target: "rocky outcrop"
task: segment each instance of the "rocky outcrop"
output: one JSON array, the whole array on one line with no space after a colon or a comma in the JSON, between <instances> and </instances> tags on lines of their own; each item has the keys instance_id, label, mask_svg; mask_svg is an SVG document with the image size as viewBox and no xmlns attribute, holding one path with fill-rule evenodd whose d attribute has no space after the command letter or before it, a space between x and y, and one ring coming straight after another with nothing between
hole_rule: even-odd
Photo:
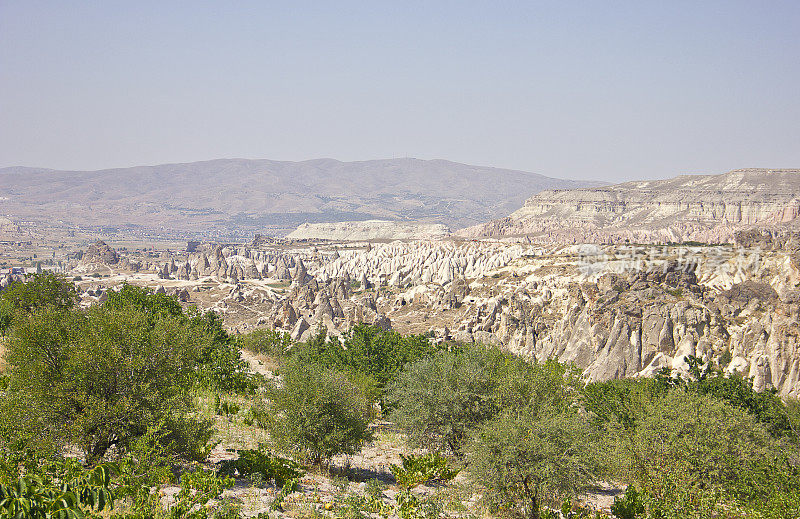
<instances>
[{"instance_id":1,"label":"rocky outcrop","mask_svg":"<svg viewBox=\"0 0 800 519\"><path fill-rule=\"evenodd\" d=\"M466 237L527 235L542 243L660 243L694 241L713 243L732 242L736 232L756 226L777 228L800 227L800 170L778 170L748 169L733 171L722 175L682 176L667 180L631 182L606 187L543 191L528 199L523 207L506 218L461 230L458 234Z\"/></svg>"},{"instance_id":2,"label":"rocky outcrop","mask_svg":"<svg viewBox=\"0 0 800 519\"><path fill-rule=\"evenodd\" d=\"M115 250L102 241L98 240L87 248L81 259L80 264L84 266L93 264L112 265L116 265L119 261L119 256Z\"/></svg>"},{"instance_id":3,"label":"rocky outcrop","mask_svg":"<svg viewBox=\"0 0 800 519\"><path fill-rule=\"evenodd\" d=\"M406 287L430 283L445 285L459 278L478 278L506 265L526 254L527 248L520 246L504 246L497 244L485 244L473 243L457 244L450 242L420 241L408 244L397 242L370 247L366 250L354 250L342 252L335 260L325 263L314 275L337 279L346 275L353 279L359 279L362 286L381 286Z\"/></svg>"},{"instance_id":4,"label":"rocky outcrop","mask_svg":"<svg viewBox=\"0 0 800 519\"><path fill-rule=\"evenodd\" d=\"M188 301L187 281L198 281L190 302L221 312L228 324L275 327L290 333L297 340L306 340L323 327L329 334L339 334L362 322L407 333L426 333L434 340L476 341L495 345L535 359L554 358L577 365L592 380L651 375L661 369L686 370L686 356L694 355L751 378L758 389L774 387L783 395L800 396L800 249L791 233L751 232L737 236L737 246L635 246L605 245L545 246L488 241L464 242L437 240L367 244L258 247L204 244L191 254L146 255L141 269L167 279L159 289ZM94 287L91 303L100 300Z\"/></svg>"}]
</instances>

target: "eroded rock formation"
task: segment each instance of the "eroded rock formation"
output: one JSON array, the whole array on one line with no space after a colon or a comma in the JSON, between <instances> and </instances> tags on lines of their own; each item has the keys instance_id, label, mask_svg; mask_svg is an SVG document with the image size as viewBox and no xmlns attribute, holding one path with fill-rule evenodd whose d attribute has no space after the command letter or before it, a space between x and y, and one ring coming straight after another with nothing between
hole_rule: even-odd
<instances>
[{"instance_id":1,"label":"eroded rock formation","mask_svg":"<svg viewBox=\"0 0 800 519\"><path fill-rule=\"evenodd\" d=\"M800 170L745 169L732 171L723 175L681 176L667 180L630 182L606 187L543 191L529 198L523 207L505 218L461 230L458 234L468 237L526 235L538 243L660 243L694 241L713 243L732 242L737 231L755 226L781 228L800 227Z\"/></svg>"}]
</instances>

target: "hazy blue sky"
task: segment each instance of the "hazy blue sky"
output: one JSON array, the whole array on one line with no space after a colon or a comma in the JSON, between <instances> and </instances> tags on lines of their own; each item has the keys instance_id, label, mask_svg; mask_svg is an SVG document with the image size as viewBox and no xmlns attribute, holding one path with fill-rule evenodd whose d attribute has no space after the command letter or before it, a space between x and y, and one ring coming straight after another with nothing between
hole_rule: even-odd
<instances>
[{"instance_id":1,"label":"hazy blue sky","mask_svg":"<svg viewBox=\"0 0 800 519\"><path fill-rule=\"evenodd\" d=\"M521 169L558 177L615 180L664 177L687 172L714 173L740 167L800 167L800 1L558 1L554 2L394 1L337 2L63 1L0 0L0 164L89 169L234 157L294 160L327 157L349 160L411 156Z\"/></svg>"}]
</instances>

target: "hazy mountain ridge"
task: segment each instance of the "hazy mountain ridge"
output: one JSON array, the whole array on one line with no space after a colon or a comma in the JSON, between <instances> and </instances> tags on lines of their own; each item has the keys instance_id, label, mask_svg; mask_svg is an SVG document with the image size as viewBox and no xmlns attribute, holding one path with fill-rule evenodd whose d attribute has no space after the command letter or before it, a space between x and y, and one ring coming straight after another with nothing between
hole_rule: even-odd
<instances>
[{"instance_id":1,"label":"hazy mountain ridge","mask_svg":"<svg viewBox=\"0 0 800 519\"><path fill-rule=\"evenodd\" d=\"M320 215L315 221L337 221L344 212L351 220L375 218L440 223L457 228L497 218L519 206L528 195L546 189L559 189L584 186L594 183L563 180L526 172L462 164L441 160L422 160L406 158L352 162L323 159L295 162L265 160L223 159L201 162L90 171L62 171L39 168L12 167L0 169L0 192L2 213L27 218L56 219L83 225L133 225L193 230L238 225L248 219L289 230L306 220L301 213ZM281 213L298 214L297 222L283 217L270 217Z\"/></svg>"},{"instance_id":2,"label":"hazy mountain ridge","mask_svg":"<svg viewBox=\"0 0 800 519\"><path fill-rule=\"evenodd\" d=\"M636 181L609 186L563 190L545 190L529 198L522 207L507 217L459 231L462 235L471 237L528 235L536 241L556 243L613 242L677 242L681 241L730 242L736 231L753 227L800 227L800 169L741 169L718 175L686 175L664 180Z\"/></svg>"}]
</instances>

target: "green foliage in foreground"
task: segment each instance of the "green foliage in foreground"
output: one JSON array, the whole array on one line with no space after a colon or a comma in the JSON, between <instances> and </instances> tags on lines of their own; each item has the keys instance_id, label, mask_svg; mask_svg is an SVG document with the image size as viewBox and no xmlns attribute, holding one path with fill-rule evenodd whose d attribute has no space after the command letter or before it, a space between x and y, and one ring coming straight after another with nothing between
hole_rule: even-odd
<instances>
[{"instance_id":1,"label":"green foliage in foreground","mask_svg":"<svg viewBox=\"0 0 800 519\"><path fill-rule=\"evenodd\" d=\"M529 363L507 352L478 345L463 347L451 352L444 351L409 364L391 388L386 400L395 409L390 418L406 432L412 444L438 451L445 451L460 456L472 431L505 409L520 409L530 405L544 405L565 406L574 398L578 390L577 373L554 361L538 364Z\"/></svg>"},{"instance_id":2,"label":"green foliage in foreground","mask_svg":"<svg viewBox=\"0 0 800 519\"><path fill-rule=\"evenodd\" d=\"M390 469L398 485L405 489L410 489L432 480L444 482L450 481L458 474L458 470L453 470L449 468L447 459L438 452L434 452L423 455L411 455L407 456L401 455L402 465L391 465Z\"/></svg>"},{"instance_id":3,"label":"green foliage in foreground","mask_svg":"<svg viewBox=\"0 0 800 519\"><path fill-rule=\"evenodd\" d=\"M179 453L189 458L204 459L208 450L207 443L212 433L209 422L196 418L191 390L198 384L217 389L250 392L256 385L233 340L223 330L220 318L212 313L202 314L191 308L185 313L176 299L125 284L119 292L111 292L106 303L82 311L64 303L68 298L50 297L41 304L22 306L16 311L7 341L6 360L10 367L8 388L0 403L0 447L11 459L6 461L9 475L19 463L34 464L33 458L52 455L68 444L80 447L90 464L101 460L110 449L122 454L153 425L161 423L168 432L164 439ZM22 286L29 292L40 293L37 283L50 287L52 280L35 278ZM61 289L43 292L72 293L62 279Z\"/></svg>"},{"instance_id":4,"label":"green foliage in foreground","mask_svg":"<svg viewBox=\"0 0 800 519\"><path fill-rule=\"evenodd\" d=\"M271 388L268 393L271 415L268 427L273 438L285 449L316 464L321 464L337 454L354 454L364 441L371 439L371 432L368 426L372 415L372 403L360 388L352 383L346 374L314 364L307 365L295 360L284 366L282 383Z\"/></svg>"},{"instance_id":5,"label":"green foliage in foreground","mask_svg":"<svg viewBox=\"0 0 800 519\"><path fill-rule=\"evenodd\" d=\"M323 328L314 338L304 343L298 344L291 349L291 357L302 364L317 364L348 373L363 388L375 388L369 393L370 398L378 399L382 397L388 387L397 377L407 363L425 357L437 350L423 335L404 336L395 331L385 331L377 327L361 324L354 327L340 338L327 336Z\"/></svg>"},{"instance_id":6,"label":"green foliage in foreground","mask_svg":"<svg viewBox=\"0 0 800 519\"><path fill-rule=\"evenodd\" d=\"M11 484L0 484L0 518L41 519L83 519L87 513L100 512L108 508L113 508L114 495L110 487L112 472L116 470L112 464L100 465L89 471L84 471L67 479L67 474L61 474L61 480L30 474L22 476Z\"/></svg>"},{"instance_id":7,"label":"green foliage in foreground","mask_svg":"<svg viewBox=\"0 0 800 519\"><path fill-rule=\"evenodd\" d=\"M210 471L199 469L185 473L181 477L181 489L176 498L177 502L169 511L168 519L202 519L218 517L218 515L203 506L211 500L219 497L225 489L231 488L234 483L233 478L226 476L221 477ZM240 514L236 513L235 518Z\"/></svg>"},{"instance_id":8,"label":"green foliage in foreground","mask_svg":"<svg viewBox=\"0 0 800 519\"><path fill-rule=\"evenodd\" d=\"M262 481L273 480L278 487L283 487L287 481L302 477L304 473L299 464L292 460L254 449L236 451L239 457L235 460L226 460L220 463L219 473L223 475L245 477L257 474Z\"/></svg>"},{"instance_id":9,"label":"green foliage in foreground","mask_svg":"<svg viewBox=\"0 0 800 519\"><path fill-rule=\"evenodd\" d=\"M246 349L254 353L280 358L284 357L288 352L293 343L289 333L278 330L270 329L258 329L238 336L237 339L241 348Z\"/></svg>"},{"instance_id":10,"label":"green foliage in foreground","mask_svg":"<svg viewBox=\"0 0 800 519\"><path fill-rule=\"evenodd\" d=\"M491 513L523 518L540 519L544 505L559 506L564 498L575 496L600 476L597 435L587 420L571 409L545 407L537 409L530 406L519 414L510 410L480 427L468 457L468 469L474 481L485 488L483 499Z\"/></svg>"},{"instance_id":11,"label":"green foliage in foreground","mask_svg":"<svg viewBox=\"0 0 800 519\"><path fill-rule=\"evenodd\" d=\"M792 424L794 402L785 405L771 393L755 394L749 382L737 376L728 377L709 371L694 379L663 378L636 380L622 380L589 384L583 392L583 402L603 436L606 467L614 478L636 486L631 495L620 500L619 507L635 506L645 509L635 517L668 517L683 518L726 517L733 510L738 510L736 517L800 517L800 478L797 437L786 433L783 424L787 418Z\"/></svg>"},{"instance_id":12,"label":"green foliage in foreground","mask_svg":"<svg viewBox=\"0 0 800 519\"><path fill-rule=\"evenodd\" d=\"M657 375L656 380L665 386L680 388L690 392L712 396L733 406L744 410L765 426L772 436L800 438L792 428L791 420L786 405L782 402L775 389L770 389L760 392L754 391L751 381L746 379L739 374L724 374L720 369L712 367L710 363L704 365L700 359L691 355L687 359L692 377L687 379L679 376L671 377L664 369Z\"/></svg>"},{"instance_id":13,"label":"green foliage in foreground","mask_svg":"<svg viewBox=\"0 0 800 519\"><path fill-rule=\"evenodd\" d=\"M188 419L193 407L190 391L193 384L196 345L205 338L187 322L172 318L159 318L151 322L146 314L133 309L117 310L103 306L95 306L86 311L62 310L55 308L37 309L16 321L9 339L9 349L6 358L11 367L11 380L7 396L0 407L4 437L20 439L20 435L28 435L31 439L48 438L60 444L71 443L80 446L90 463L100 460L111 447L126 451L132 440L144 434L149 426L161 422L168 424L175 439L190 446L188 454L200 453L204 440L210 438L210 429ZM185 432L203 434L190 440Z\"/></svg>"},{"instance_id":14,"label":"green foliage in foreground","mask_svg":"<svg viewBox=\"0 0 800 519\"><path fill-rule=\"evenodd\" d=\"M14 318L18 315L27 313L36 308L52 307L64 310L74 307L77 302L77 291L74 285L66 280L63 276L48 272L28 276L25 282L15 282L5 289L0 297L0 334L5 334L11 325Z\"/></svg>"}]
</instances>

